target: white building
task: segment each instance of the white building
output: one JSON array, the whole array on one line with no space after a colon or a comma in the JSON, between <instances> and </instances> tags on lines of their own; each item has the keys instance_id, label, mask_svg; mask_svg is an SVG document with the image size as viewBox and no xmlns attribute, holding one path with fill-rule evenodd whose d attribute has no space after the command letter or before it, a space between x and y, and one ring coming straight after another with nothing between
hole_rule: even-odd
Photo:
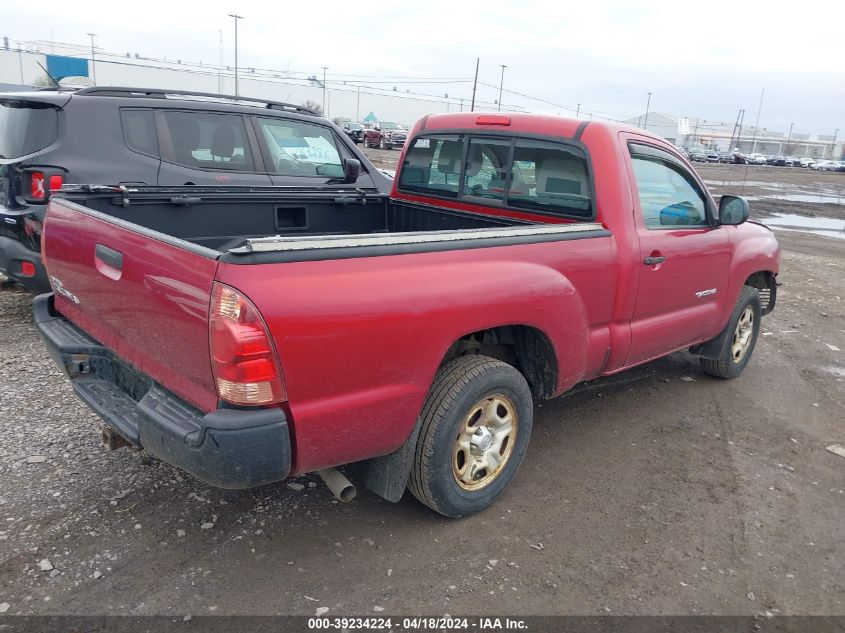
<instances>
[{"instance_id":1,"label":"white building","mask_svg":"<svg viewBox=\"0 0 845 633\"><path fill-rule=\"evenodd\" d=\"M763 154L823 158L841 158L845 152L845 145L841 136L834 139L833 135L813 135L794 131L790 134L761 128L756 131L753 125L743 125L740 129L734 121L724 121L691 117L687 119L689 133L682 134L687 128L686 124L679 125L680 116L658 112L649 112L646 119L645 114L627 119L624 123L645 129L664 138L680 147L712 149L722 152L728 152L737 148L744 153L758 152Z\"/></svg>"}]
</instances>

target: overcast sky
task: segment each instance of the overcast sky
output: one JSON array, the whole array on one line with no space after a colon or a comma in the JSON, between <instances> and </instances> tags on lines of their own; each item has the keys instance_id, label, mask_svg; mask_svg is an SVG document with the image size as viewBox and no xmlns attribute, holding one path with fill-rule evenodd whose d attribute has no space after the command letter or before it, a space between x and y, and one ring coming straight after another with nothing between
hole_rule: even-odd
<instances>
[{"instance_id":1,"label":"overcast sky","mask_svg":"<svg viewBox=\"0 0 845 633\"><path fill-rule=\"evenodd\" d=\"M480 80L495 87L480 86L479 97L490 102L497 98L501 64L507 64L503 87L552 102L625 119L644 113L649 90L652 111L733 122L739 108L746 108L746 124L753 124L762 88L767 89L759 125L782 131L794 122L796 132L831 134L838 126L845 135L845 2L812 1L787 3L710 0L706 2L606 1L596 0L574 3L525 0L518 2L431 0L424 2L265 2L208 0L201 3L149 0L139 3L40 0L36 11L28 3L6 2L0 12L0 34L15 40L50 40L86 44L86 32L97 32L97 44L105 50L218 63L219 30L223 28L225 64L234 62L232 11L245 16L239 27L239 65L321 74L320 66L329 66L329 74L403 77L472 79L476 57L481 57ZM404 89L470 98L472 83L401 85ZM554 111L554 107L506 92L502 100L537 111Z\"/></svg>"}]
</instances>

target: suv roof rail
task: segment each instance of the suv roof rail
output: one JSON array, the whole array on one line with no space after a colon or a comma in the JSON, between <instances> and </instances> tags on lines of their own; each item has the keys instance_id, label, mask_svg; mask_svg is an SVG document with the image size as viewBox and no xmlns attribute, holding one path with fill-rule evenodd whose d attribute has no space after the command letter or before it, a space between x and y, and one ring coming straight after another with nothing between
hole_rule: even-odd
<instances>
[{"instance_id":1,"label":"suv roof rail","mask_svg":"<svg viewBox=\"0 0 845 633\"><path fill-rule=\"evenodd\" d=\"M306 107L294 104L259 98L229 95L206 92L189 91L174 89L154 89L123 87L98 86L94 87L86 87L75 91L75 95L85 95L148 98L154 98L165 99L169 95L179 96L198 97L258 103L264 104L267 109L287 110L319 116L316 112Z\"/></svg>"}]
</instances>

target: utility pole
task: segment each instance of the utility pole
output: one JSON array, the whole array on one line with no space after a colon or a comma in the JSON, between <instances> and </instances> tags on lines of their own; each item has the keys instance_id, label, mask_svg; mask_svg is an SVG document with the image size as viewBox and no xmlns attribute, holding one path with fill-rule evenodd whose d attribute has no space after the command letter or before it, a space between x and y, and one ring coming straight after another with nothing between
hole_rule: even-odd
<instances>
[{"instance_id":1,"label":"utility pole","mask_svg":"<svg viewBox=\"0 0 845 633\"><path fill-rule=\"evenodd\" d=\"M752 139L752 153L756 153L756 137L758 132L759 126L759 120L765 93L765 88L763 88L761 93L761 97L758 106L758 111L756 117L754 129L754 133Z\"/></svg>"},{"instance_id":2,"label":"utility pole","mask_svg":"<svg viewBox=\"0 0 845 633\"><path fill-rule=\"evenodd\" d=\"M322 80L323 88L322 114L322 115L326 117L326 72L328 67L322 67L323 73L323 82Z\"/></svg>"},{"instance_id":3,"label":"utility pole","mask_svg":"<svg viewBox=\"0 0 845 633\"><path fill-rule=\"evenodd\" d=\"M460 98L460 110L462 113L463 109L463 106L464 98Z\"/></svg>"},{"instance_id":4,"label":"utility pole","mask_svg":"<svg viewBox=\"0 0 845 633\"><path fill-rule=\"evenodd\" d=\"M732 133L730 141L730 145L729 149L732 153L735 148L734 141L738 128L740 124L740 117L744 111L741 108L738 113ZM738 148L739 139L737 135L736 140L736 147Z\"/></svg>"},{"instance_id":5,"label":"utility pole","mask_svg":"<svg viewBox=\"0 0 845 633\"><path fill-rule=\"evenodd\" d=\"M645 114L645 118L644 122L643 129L647 130L647 125L648 117L650 106L650 102L652 94L652 92L648 92L648 97L647 106Z\"/></svg>"},{"instance_id":6,"label":"utility pole","mask_svg":"<svg viewBox=\"0 0 845 633\"><path fill-rule=\"evenodd\" d=\"M85 33L90 36L91 40L91 61L92 79L94 84L96 85L95 55L95 49L94 38L98 35L94 33Z\"/></svg>"},{"instance_id":7,"label":"utility pole","mask_svg":"<svg viewBox=\"0 0 845 633\"><path fill-rule=\"evenodd\" d=\"M234 29L235 63L234 68L235 70L235 97L239 96L238 66L238 21L245 18L244 17L234 13L232 14L228 14L228 16L233 18L235 27Z\"/></svg>"},{"instance_id":8,"label":"utility pole","mask_svg":"<svg viewBox=\"0 0 845 633\"><path fill-rule=\"evenodd\" d=\"M360 92L361 88L359 84L357 91L356 113L356 122L360 122Z\"/></svg>"},{"instance_id":9,"label":"utility pole","mask_svg":"<svg viewBox=\"0 0 845 633\"><path fill-rule=\"evenodd\" d=\"M223 54L223 42L222 29L219 29L219 53L218 78L218 94L223 95L222 78Z\"/></svg>"},{"instance_id":10,"label":"utility pole","mask_svg":"<svg viewBox=\"0 0 845 633\"><path fill-rule=\"evenodd\" d=\"M477 80L480 61L480 58L477 58L477 61L474 81L473 86L473 92L470 112L474 112L475 100L476 96Z\"/></svg>"},{"instance_id":11,"label":"utility pole","mask_svg":"<svg viewBox=\"0 0 845 633\"><path fill-rule=\"evenodd\" d=\"M784 153L789 154L791 154L789 147L790 147L791 136L793 130L794 122L790 124L790 126L788 136L785 148Z\"/></svg>"},{"instance_id":12,"label":"utility pole","mask_svg":"<svg viewBox=\"0 0 845 633\"><path fill-rule=\"evenodd\" d=\"M580 112L580 103L577 104L576 115L576 120L579 116Z\"/></svg>"},{"instance_id":13,"label":"utility pole","mask_svg":"<svg viewBox=\"0 0 845 633\"><path fill-rule=\"evenodd\" d=\"M503 78L506 65L500 65L501 69L500 87L499 94L499 98L497 103L498 107L497 106L497 111L501 111L501 105L503 85Z\"/></svg>"},{"instance_id":14,"label":"utility pole","mask_svg":"<svg viewBox=\"0 0 845 633\"><path fill-rule=\"evenodd\" d=\"M837 128L834 133L833 138L833 142L832 140L831 147L830 158L833 159L834 157L835 146L836 140L838 133L840 130Z\"/></svg>"}]
</instances>

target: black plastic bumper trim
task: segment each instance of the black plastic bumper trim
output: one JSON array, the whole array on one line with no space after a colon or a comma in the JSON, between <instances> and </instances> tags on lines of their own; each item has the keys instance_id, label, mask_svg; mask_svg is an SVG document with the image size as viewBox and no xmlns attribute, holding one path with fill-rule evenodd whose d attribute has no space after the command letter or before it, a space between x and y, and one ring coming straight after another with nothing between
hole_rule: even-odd
<instances>
[{"instance_id":1,"label":"black plastic bumper trim","mask_svg":"<svg viewBox=\"0 0 845 633\"><path fill-rule=\"evenodd\" d=\"M291 443L285 412L278 408L240 410L222 409L204 414L114 355L111 350L100 344L55 311L53 306L54 294L48 293L36 297L33 302L33 316L40 335L53 359L69 378L76 394L110 427L132 444L214 486L234 489L247 488L285 479L291 467Z\"/></svg>"},{"instance_id":2,"label":"black plastic bumper trim","mask_svg":"<svg viewBox=\"0 0 845 633\"><path fill-rule=\"evenodd\" d=\"M9 278L32 291L39 293L49 292L51 288L40 254L27 248L20 241L0 235L0 270ZM35 268L36 274L31 277L24 276L18 273L20 262L31 262Z\"/></svg>"}]
</instances>

